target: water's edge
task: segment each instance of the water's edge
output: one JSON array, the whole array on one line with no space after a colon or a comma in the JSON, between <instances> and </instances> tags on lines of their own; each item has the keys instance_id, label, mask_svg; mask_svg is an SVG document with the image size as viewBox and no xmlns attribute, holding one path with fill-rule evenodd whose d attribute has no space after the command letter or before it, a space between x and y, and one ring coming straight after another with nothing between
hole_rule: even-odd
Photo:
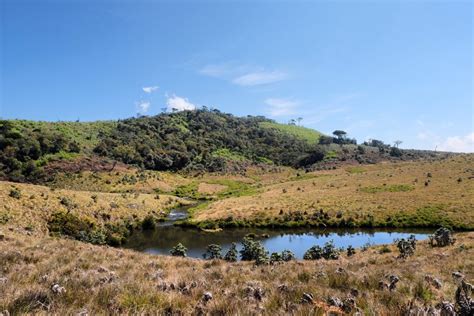
<instances>
[{"instance_id":1,"label":"water's edge","mask_svg":"<svg viewBox=\"0 0 474 316\"><path fill-rule=\"evenodd\" d=\"M176 208L171 210L166 221L161 223L155 230L143 231L135 231L123 247L153 254L169 254L169 250L180 242L188 248L188 256L197 258L201 258L209 244L220 244L225 252L233 242L237 243L239 249L241 240L248 234L255 234L269 252L278 252L288 249L295 253L296 257L301 259L305 251L314 245L321 245L332 240L336 246L345 248L350 245L357 248L368 244L375 245L392 243L396 238L405 238L412 234L419 240L425 239L434 231L427 229L404 229L374 228L370 229L352 228L228 228L224 230L210 233L193 228L174 226L175 222L186 219L188 215L187 210L197 204L193 204Z\"/></svg>"}]
</instances>

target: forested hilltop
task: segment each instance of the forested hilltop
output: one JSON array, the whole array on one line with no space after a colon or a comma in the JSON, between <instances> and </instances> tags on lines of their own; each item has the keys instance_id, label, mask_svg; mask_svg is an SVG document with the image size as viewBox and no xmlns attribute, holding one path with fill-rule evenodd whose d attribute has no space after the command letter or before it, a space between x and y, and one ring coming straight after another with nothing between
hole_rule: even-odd
<instances>
[{"instance_id":1,"label":"forested hilltop","mask_svg":"<svg viewBox=\"0 0 474 316\"><path fill-rule=\"evenodd\" d=\"M336 130L333 136L324 135L314 130L291 123L287 125L278 123L261 116L238 117L215 110L201 109L200 110L165 113L156 116L132 118L115 121L77 122L41 122L21 120L0 120L0 179L24 182L38 182L45 178L45 169L50 171L51 167L78 170L91 168L95 165L111 165L112 170L117 162L145 169L195 172L239 170L251 164L260 164L270 166L280 165L301 168L326 168L337 162L353 160L359 163L377 162L382 159L410 159L434 154L433 152L413 151L404 151L377 140L358 145L355 139L348 138L344 131Z\"/></svg>"}]
</instances>

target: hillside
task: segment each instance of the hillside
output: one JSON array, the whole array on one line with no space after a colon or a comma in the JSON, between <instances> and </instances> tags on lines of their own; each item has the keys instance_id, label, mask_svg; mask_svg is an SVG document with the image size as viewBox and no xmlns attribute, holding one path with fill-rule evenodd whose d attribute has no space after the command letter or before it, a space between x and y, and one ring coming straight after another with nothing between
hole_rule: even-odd
<instances>
[{"instance_id":1,"label":"hillside","mask_svg":"<svg viewBox=\"0 0 474 316\"><path fill-rule=\"evenodd\" d=\"M161 171L179 171L195 173L206 172L242 172L251 165L287 166L312 170L324 168L328 169L347 164L372 163L387 160L410 160L445 157L447 153L401 150L378 141L357 146L354 139L330 137L311 129L299 126L279 124L263 117L238 117L215 110L204 110L185 111L114 121L80 122L40 122L20 120L0 120L0 179L21 182L45 183L64 172L111 170L128 166Z\"/></svg>"},{"instance_id":2,"label":"hillside","mask_svg":"<svg viewBox=\"0 0 474 316\"><path fill-rule=\"evenodd\" d=\"M0 241L0 292L0 309L12 315L25 314L89 315L114 314L223 315L324 315L328 313L338 315L359 313L369 315L391 315L424 314L428 311L439 313L441 306L455 302L455 295L458 285L451 275L455 272L465 276L467 283L474 275L474 233L456 234L456 245L442 248L433 248L426 242L419 242L414 255L407 259L397 258L398 251L394 245L371 247L350 257L342 255L336 260L293 261L270 265L257 266L252 262L245 261L230 263L220 260L204 260L150 255L134 251L101 246L88 245L80 242L46 237L40 238L8 231ZM396 276L400 280L391 291L385 286L392 276Z\"/></svg>"},{"instance_id":3,"label":"hillside","mask_svg":"<svg viewBox=\"0 0 474 316\"><path fill-rule=\"evenodd\" d=\"M242 165L258 163L286 165L295 165L302 158L313 150L308 142L304 138L288 133L261 127L260 122L272 122L262 117L237 117L217 111L198 110L162 114L152 117L131 118L114 122L39 122L15 120L11 121L0 121L0 178L16 181L36 181L44 176L44 167L53 161L71 161L80 165L83 158L97 160L110 159L146 169L158 170L218 171L224 170L228 162L235 162L238 168Z\"/></svg>"},{"instance_id":4,"label":"hillside","mask_svg":"<svg viewBox=\"0 0 474 316\"><path fill-rule=\"evenodd\" d=\"M315 130L301 126L285 124L281 124L273 122L261 122L260 125L261 127L269 129L274 129L294 136L300 139L304 139L310 144L314 145L317 144L322 134Z\"/></svg>"}]
</instances>

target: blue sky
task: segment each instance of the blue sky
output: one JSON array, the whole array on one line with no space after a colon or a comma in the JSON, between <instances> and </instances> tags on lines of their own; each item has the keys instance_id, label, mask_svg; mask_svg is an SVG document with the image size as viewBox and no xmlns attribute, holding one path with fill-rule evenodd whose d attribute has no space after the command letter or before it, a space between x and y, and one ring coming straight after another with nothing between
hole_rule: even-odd
<instances>
[{"instance_id":1,"label":"blue sky","mask_svg":"<svg viewBox=\"0 0 474 316\"><path fill-rule=\"evenodd\" d=\"M264 115L281 122L302 116L302 125L330 133L335 129L343 129L360 141L374 137L389 142L399 139L403 141L401 147L463 151L474 151L473 113L473 5L471 1L317 1L307 2L233 1L227 2L209 1L44 1L2 0L1 5L1 74L0 117L40 120L87 120L125 118L138 114L154 115L166 108L182 109L205 105L238 115Z\"/></svg>"}]
</instances>

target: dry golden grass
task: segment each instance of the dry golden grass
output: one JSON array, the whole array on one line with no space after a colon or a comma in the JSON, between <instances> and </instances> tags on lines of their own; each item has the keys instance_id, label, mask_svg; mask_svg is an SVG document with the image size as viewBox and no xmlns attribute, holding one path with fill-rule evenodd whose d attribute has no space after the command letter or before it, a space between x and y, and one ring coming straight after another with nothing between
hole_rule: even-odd
<instances>
[{"instance_id":1,"label":"dry golden grass","mask_svg":"<svg viewBox=\"0 0 474 316\"><path fill-rule=\"evenodd\" d=\"M453 301L456 286L451 277L452 272L461 271L469 282L474 278L474 233L456 234L457 241L455 245L444 248L431 248L427 242L419 243L414 256L404 260L396 258L397 253L394 246L390 246L392 253L379 254L379 247L370 248L365 252L358 252L351 258L344 256L334 261L298 261L266 266L257 266L249 262L228 263L221 261L206 261L195 259L156 256L103 246L95 246L75 241L50 238L40 238L6 230L0 244L0 311L8 311L12 315L23 313L67 315L86 312L90 315L105 314L169 314L186 315L203 313L213 315L283 315L287 314L302 315L314 314L323 315L329 308L326 303L328 297L333 296L343 299L356 291L355 302L358 310L365 314L376 315L400 315L407 311L409 304L416 306L433 306L444 300ZM387 279L392 274L401 278L395 291L379 290L379 281ZM425 281L425 275L430 275L442 281L442 287L438 290ZM304 292L314 295L314 304L303 304L301 300ZM210 292L214 298L206 303L202 299L204 292ZM54 293L51 288L57 283L66 292Z\"/></svg>"},{"instance_id":2,"label":"dry golden grass","mask_svg":"<svg viewBox=\"0 0 474 316\"><path fill-rule=\"evenodd\" d=\"M198 193L203 194L209 195L213 195L220 192L224 191L227 187L227 186L219 184L212 184L203 182L198 184Z\"/></svg>"},{"instance_id":3,"label":"dry golden grass","mask_svg":"<svg viewBox=\"0 0 474 316\"><path fill-rule=\"evenodd\" d=\"M47 221L53 213L60 211L68 211L81 217L89 219L93 222L101 222L105 220L102 214L107 214L107 222L122 221L127 218L142 219L151 213L157 217L164 216L167 210L181 203L190 203L182 199L168 195L132 193L106 193L57 189L53 190L44 186L6 182L0 181L0 227L5 227L17 230L28 230L30 234L42 235L47 234ZM21 193L21 198L10 197L10 191L16 189Z\"/></svg>"},{"instance_id":4,"label":"dry golden grass","mask_svg":"<svg viewBox=\"0 0 474 316\"><path fill-rule=\"evenodd\" d=\"M430 207L439 208L443 215L454 223L463 224L467 227L474 228L474 154L455 157L443 160L394 163L384 163L346 168L328 171L321 171L303 174L299 177L291 177L287 182L266 185L259 189L260 193L250 196L234 197L213 202L209 206L194 213L193 222L224 219L230 216L238 220L246 219L251 220L277 217L281 211L285 212L298 210L311 212L322 208L332 216L339 212L346 218L363 218L370 215L377 221L383 222L390 216L401 214L417 214L419 208ZM267 174L267 184L269 177L275 174Z\"/></svg>"},{"instance_id":5,"label":"dry golden grass","mask_svg":"<svg viewBox=\"0 0 474 316\"><path fill-rule=\"evenodd\" d=\"M189 184L192 181L183 177L176 173L151 171L142 171L132 168L122 170L107 172L96 172L84 171L79 173L59 174L55 177L54 181L48 184L54 187L73 190L86 191L111 192L130 192L153 193L157 191L162 192L171 192L175 190L177 186Z\"/></svg>"}]
</instances>

